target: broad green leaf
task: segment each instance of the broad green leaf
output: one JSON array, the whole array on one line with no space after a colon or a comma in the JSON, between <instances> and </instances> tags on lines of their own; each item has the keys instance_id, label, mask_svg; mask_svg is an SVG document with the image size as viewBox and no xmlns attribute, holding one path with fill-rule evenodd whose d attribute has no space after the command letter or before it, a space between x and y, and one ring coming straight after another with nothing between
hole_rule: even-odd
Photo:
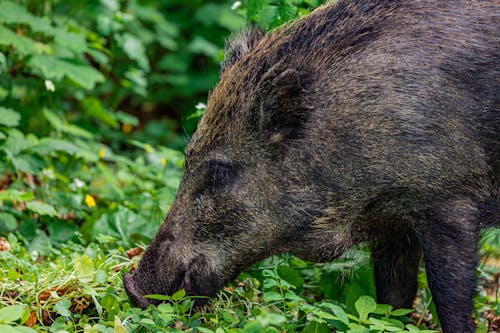
<instances>
[{"instance_id":1,"label":"broad green leaf","mask_svg":"<svg viewBox=\"0 0 500 333\"><path fill-rule=\"evenodd\" d=\"M349 320L346 313L343 308L338 305L326 302L325 302L318 304L322 307L326 307L329 308L338 319L343 323L347 325L348 323L349 325Z\"/></svg>"},{"instance_id":2,"label":"broad green leaf","mask_svg":"<svg viewBox=\"0 0 500 333\"><path fill-rule=\"evenodd\" d=\"M67 242L74 238L77 233L78 229L76 225L56 220L58 221L51 221L48 225L48 232L53 243L56 246Z\"/></svg>"},{"instance_id":3,"label":"broad green leaf","mask_svg":"<svg viewBox=\"0 0 500 333\"><path fill-rule=\"evenodd\" d=\"M6 325L0 324L0 332L5 333L18 333L15 329L16 327L10 325Z\"/></svg>"},{"instance_id":4,"label":"broad green leaf","mask_svg":"<svg viewBox=\"0 0 500 333\"><path fill-rule=\"evenodd\" d=\"M188 47L189 51L193 52L191 53L196 53L203 54L209 57L216 58L218 58L217 57L219 53L219 48L211 42L204 38L200 36L196 36L191 42Z\"/></svg>"},{"instance_id":5,"label":"broad green leaf","mask_svg":"<svg viewBox=\"0 0 500 333\"><path fill-rule=\"evenodd\" d=\"M58 302L53 306L53 310L57 313L64 317L71 317L72 314L70 310L69 310L71 306L71 301L66 299Z\"/></svg>"},{"instance_id":6,"label":"broad green leaf","mask_svg":"<svg viewBox=\"0 0 500 333\"><path fill-rule=\"evenodd\" d=\"M60 28L55 30L55 34L54 38L55 42L73 51L79 53L84 53L87 49L87 44L84 36L76 33L65 31Z\"/></svg>"},{"instance_id":7,"label":"broad green leaf","mask_svg":"<svg viewBox=\"0 0 500 333\"><path fill-rule=\"evenodd\" d=\"M137 63L144 71L149 72L150 70L150 66L149 61L146 54L146 50L142 40L135 36L129 33L125 33L121 35L117 35L115 38L118 44L129 58L136 61Z\"/></svg>"},{"instance_id":8,"label":"broad green leaf","mask_svg":"<svg viewBox=\"0 0 500 333\"><path fill-rule=\"evenodd\" d=\"M263 298L265 302L269 303L283 300L283 299L282 295L276 292L272 291L268 291L263 294Z\"/></svg>"},{"instance_id":9,"label":"broad green leaf","mask_svg":"<svg viewBox=\"0 0 500 333\"><path fill-rule=\"evenodd\" d=\"M259 322L255 321L251 321L245 325L243 329L243 333L262 333L263 331L263 329Z\"/></svg>"},{"instance_id":10,"label":"broad green leaf","mask_svg":"<svg viewBox=\"0 0 500 333\"><path fill-rule=\"evenodd\" d=\"M62 120L52 111L46 108L42 109L42 113L49 123L58 131L69 134L81 137L86 139L90 139L94 136L91 133L73 124L69 124Z\"/></svg>"},{"instance_id":11,"label":"broad green leaf","mask_svg":"<svg viewBox=\"0 0 500 333\"><path fill-rule=\"evenodd\" d=\"M3 147L6 152L8 157L11 158L19 154L23 151L29 148L37 143L38 139L32 134L25 135L20 131L14 128L10 128L6 131L7 135L7 139L3 146Z\"/></svg>"},{"instance_id":12,"label":"broad green leaf","mask_svg":"<svg viewBox=\"0 0 500 333\"><path fill-rule=\"evenodd\" d=\"M135 126L139 125L139 119L136 117L127 113L120 111L119 111L115 113L116 119L125 124L129 124Z\"/></svg>"},{"instance_id":13,"label":"broad green leaf","mask_svg":"<svg viewBox=\"0 0 500 333\"><path fill-rule=\"evenodd\" d=\"M165 303L159 304L157 308L160 313L173 313L175 312L173 306L171 304Z\"/></svg>"},{"instance_id":14,"label":"broad green leaf","mask_svg":"<svg viewBox=\"0 0 500 333\"><path fill-rule=\"evenodd\" d=\"M102 82L105 80L104 76L98 71L89 65L85 65L62 59L58 59L52 56L44 55L37 55L32 57L28 64L39 69L45 78L59 81L66 77L68 78L83 88L89 90L94 88L95 84Z\"/></svg>"},{"instance_id":15,"label":"broad green leaf","mask_svg":"<svg viewBox=\"0 0 500 333\"><path fill-rule=\"evenodd\" d=\"M355 307L359 315L359 317L361 321L365 321L368 317L368 315L374 311L377 307L377 304L373 298L369 296L361 296L355 303Z\"/></svg>"},{"instance_id":16,"label":"broad green leaf","mask_svg":"<svg viewBox=\"0 0 500 333\"><path fill-rule=\"evenodd\" d=\"M287 265L280 265L278 268L278 274L285 280L294 286L298 288L303 287L304 281L304 280L301 276L296 270L291 267Z\"/></svg>"},{"instance_id":17,"label":"broad green leaf","mask_svg":"<svg viewBox=\"0 0 500 333\"><path fill-rule=\"evenodd\" d=\"M11 214L2 212L0 212L0 226L3 224L7 230L12 230L16 228L17 226L17 221L15 217Z\"/></svg>"},{"instance_id":18,"label":"broad green leaf","mask_svg":"<svg viewBox=\"0 0 500 333\"><path fill-rule=\"evenodd\" d=\"M0 324L5 324L14 322L18 320L23 316L25 308L23 305L11 305L13 306L9 306L1 308L0 309Z\"/></svg>"},{"instance_id":19,"label":"broad green leaf","mask_svg":"<svg viewBox=\"0 0 500 333\"><path fill-rule=\"evenodd\" d=\"M30 149L40 155L47 155L53 152L61 151L73 155L80 150L79 148L71 142L64 140L52 138L44 138L39 141L39 143Z\"/></svg>"},{"instance_id":20,"label":"broad green leaf","mask_svg":"<svg viewBox=\"0 0 500 333\"><path fill-rule=\"evenodd\" d=\"M45 161L39 157L34 155L26 154L22 154L12 157L11 160L12 164L16 170L30 174L38 174L42 170L45 165Z\"/></svg>"},{"instance_id":21,"label":"broad green leaf","mask_svg":"<svg viewBox=\"0 0 500 333\"><path fill-rule=\"evenodd\" d=\"M152 319L148 318L143 318L140 320L141 324L154 326L155 324L155 323Z\"/></svg>"},{"instance_id":22,"label":"broad green leaf","mask_svg":"<svg viewBox=\"0 0 500 333\"><path fill-rule=\"evenodd\" d=\"M391 305L387 304L377 304L377 308L372 312L376 314L381 314L388 315L391 313L392 307Z\"/></svg>"},{"instance_id":23,"label":"broad green leaf","mask_svg":"<svg viewBox=\"0 0 500 333\"><path fill-rule=\"evenodd\" d=\"M15 127L19 125L19 120L20 122L21 117L18 112L15 111L9 108L7 108L0 106L0 125L11 127Z\"/></svg>"},{"instance_id":24,"label":"broad green leaf","mask_svg":"<svg viewBox=\"0 0 500 333\"><path fill-rule=\"evenodd\" d=\"M346 332L351 333L370 333L370 332L369 328L367 328L361 325L354 323L350 323L349 326L350 330Z\"/></svg>"},{"instance_id":25,"label":"broad green leaf","mask_svg":"<svg viewBox=\"0 0 500 333\"><path fill-rule=\"evenodd\" d=\"M38 332L29 327L25 326L14 326L13 328L15 333L36 333ZM7 332L3 332L0 327L0 332L4 333L8 333Z\"/></svg>"},{"instance_id":26,"label":"broad green leaf","mask_svg":"<svg viewBox=\"0 0 500 333\"><path fill-rule=\"evenodd\" d=\"M369 318L370 325L370 329L379 331L388 332L397 332L403 330L405 325L400 322L391 321L390 319L383 319Z\"/></svg>"},{"instance_id":27,"label":"broad green leaf","mask_svg":"<svg viewBox=\"0 0 500 333\"><path fill-rule=\"evenodd\" d=\"M17 3L13 1L8 1L4 0L0 2L0 22L11 24L17 24L21 23L29 25L33 31L37 32L41 32L50 35L54 29L51 25L49 18L44 18L38 17L33 15L29 12L24 7Z\"/></svg>"},{"instance_id":28,"label":"broad green leaf","mask_svg":"<svg viewBox=\"0 0 500 333\"><path fill-rule=\"evenodd\" d=\"M301 331L304 333L330 333L331 331L327 324L323 323L319 323L315 321L311 321L313 322L308 323L304 329Z\"/></svg>"},{"instance_id":29,"label":"broad green leaf","mask_svg":"<svg viewBox=\"0 0 500 333\"><path fill-rule=\"evenodd\" d=\"M271 1L273 0L248 0L247 7L247 19L250 20L255 20L256 16L268 5L273 2Z\"/></svg>"},{"instance_id":30,"label":"broad green leaf","mask_svg":"<svg viewBox=\"0 0 500 333\"><path fill-rule=\"evenodd\" d=\"M49 204L37 201L31 201L26 203L26 208L40 215L53 216L57 216L57 212L53 206Z\"/></svg>"},{"instance_id":31,"label":"broad green leaf","mask_svg":"<svg viewBox=\"0 0 500 333\"><path fill-rule=\"evenodd\" d=\"M25 192L13 189L9 189L1 191L0 192L0 201L5 201L3 200L10 201L27 201L31 200L35 197L34 196L32 192Z\"/></svg>"},{"instance_id":32,"label":"broad green leaf","mask_svg":"<svg viewBox=\"0 0 500 333\"><path fill-rule=\"evenodd\" d=\"M175 301L176 301L180 300L186 296L186 291L184 289L180 289L171 296L171 299Z\"/></svg>"},{"instance_id":33,"label":"broad green leaf","mask_svg":"<svg viewBox=\"0 0 500 333\"><path fill-rule=\"evenodd\" d=\"M5 45L9 46L10 45L17 51L21 54L24 55L41 53L42 47L37 45L35 41L22 35L18 35L9 29L5 27L0 25L0 45Z\"/></svg>"},{"instance_id":34,"label":"broad green leaf","mask_svg":"<svg viewBox=\"0 0 500 333\"><path fill-rule=\"evenodd\" d=\"M391 315L394 316L404 316L414 311L411 309L405 309L401 308L399 309L398 309L391 311Z\"/></svg>"},{"instance_id":35,"label":"broad green leaf","mask_svg":"<svg viewBox=\"0 0 500 333\"><path fill-rule=\"evenodd\" d=\"M106 110L99 99L95 98L87 98L82 101L82 105L86 113L87 114L105 123L110 126L114 127L118 127L118 122L115 115L111 112Z\"/></svg>"}]
</instances>

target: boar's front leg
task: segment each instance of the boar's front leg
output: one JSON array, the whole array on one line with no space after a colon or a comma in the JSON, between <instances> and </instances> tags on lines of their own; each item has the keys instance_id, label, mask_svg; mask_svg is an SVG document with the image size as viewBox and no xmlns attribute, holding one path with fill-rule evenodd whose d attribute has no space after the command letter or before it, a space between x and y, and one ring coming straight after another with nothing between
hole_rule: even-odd
<instances>
[{"instance_id":1,"label":"boar's front leg","mask_svg":"<svg viewBox=\"0 0 500 333\"><path fill-rule=\"evenodd\" d=\"M377 298L379 303L389 304L396 308L411 308L417 289L417 277L420 259L420 253L419 244L413 231L406 232L396 231L391 233L390 237L379 240L372 245L372 257L374 264Z\"/></svg>"},{"instance_id":2,"label":"boar's front leg","mask_svg":"<svg viewBox=\"0 0 500 333\"><path fill-rule=\"evenodd\" d=\"M474 333L475 325L471 316L474 310L472 300L475 293L476 283L475 269L478 263L477 247L479 234L479 212L472 200L464 198L458 198L441 204L427 213L425 217L426 221L421 223L416 226L418 236L423 250L425 266L429 285L437 310L442 327L444 333Z\"/></svg>"}]
</instances>

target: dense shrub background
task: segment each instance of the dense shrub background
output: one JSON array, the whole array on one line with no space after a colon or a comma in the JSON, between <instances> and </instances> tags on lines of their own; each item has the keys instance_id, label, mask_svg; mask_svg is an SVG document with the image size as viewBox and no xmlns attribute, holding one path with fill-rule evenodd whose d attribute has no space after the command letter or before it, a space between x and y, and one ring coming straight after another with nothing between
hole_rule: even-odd
<instances>
[{"instance_id":1,"label":"dense shrub background","mask_svg":"<svg viewBox=\"0 0 500 333\"><path fill-rule=\"evenodd\" d=\"M0 277L0 332L29 332L28 326L40 331L100 332L159 331L240 332L279 331L327 332L334 328L351 332L395 330L417 332L418 328L402 317L406 312L394 312L373 302L374 291L371 267L365 249L354 251L342 261L319 267L288 256L272 258L242 275L238 283L222 294L210 311L193 313L190 306L193 301L177 294L170 305L144 312L132 307L122 289L121 274L135 265L138 258L124 252L137 244L147 244L166 214L179 184L183 165L183 148L203 111L207 93L218 81L218 64L223 58L224 38L251 24L269 30L305 14L325 1L275 0L222 1L140 0L0 0L0 237ZM498 314L498 296L491 311L492 296L486 292L479 299L478 311ZM423 293L421 316L416 324L433 323L427 316L434 310L430 298ZM491 257L499 256L499 235L491 233L483 251ZM316 300L324 298L338 300L316 304ZM492 276L486 267L482 272L486 280ZM353 273L349 278L341 272L347 268ZM425 288L425 275L421 273L421 286Z\"/></svg>"}]
</instances>

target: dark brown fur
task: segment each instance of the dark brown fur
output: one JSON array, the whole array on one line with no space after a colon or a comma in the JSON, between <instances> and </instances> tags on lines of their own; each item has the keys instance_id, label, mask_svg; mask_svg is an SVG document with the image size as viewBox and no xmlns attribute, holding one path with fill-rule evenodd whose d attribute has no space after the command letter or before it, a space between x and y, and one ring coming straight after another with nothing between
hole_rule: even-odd
<instances>
[{"instance_id":1,"label":"dark brown fur","mask_svg":"<svg viewBox=\"0 0 500 333\"><path fill-rule=\"evenodd\" d=\"M475 290L476 249L480 227L499 223L500 133L500 3L496 1L378 0L344 1L318 9L309 16L265 36L260 31L246 32L243 39L230 45L233 52L224 65L220 82L209 99L207 110L187 149L186 170L175 204L133 276L125 276L125 287L139 305L146 306L151 302L141 296L150 293L171 293L183 287L191 294L212 295L248 265L269 255L287 251L312 261L328 261L337 257L355 242L369 242L372 247L379 301L399 307L410 307L417 288L416 277L422 252L430 286L445 333L474 331L472 297Z\"/></svg>"}]
</instances>

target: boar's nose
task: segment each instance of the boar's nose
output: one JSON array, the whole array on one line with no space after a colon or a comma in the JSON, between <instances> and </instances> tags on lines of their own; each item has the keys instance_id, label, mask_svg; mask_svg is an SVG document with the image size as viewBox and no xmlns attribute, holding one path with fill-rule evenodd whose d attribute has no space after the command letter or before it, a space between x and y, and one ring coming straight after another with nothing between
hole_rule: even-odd
<instances>
[{"instance_id":1,"label":"boar's nose","mask_svg":"<svg viewBox=\"0 0 500 333\"><path fill-rule=\"evenodd\" d=\"M123 278L125 288L127 292L133 303L143 309L147 308L148 305L157 303L154 300L145 298L142 295L140 288L138 288L132 274L130 274L125 272Z\"/></svg>"}]
</instances>

